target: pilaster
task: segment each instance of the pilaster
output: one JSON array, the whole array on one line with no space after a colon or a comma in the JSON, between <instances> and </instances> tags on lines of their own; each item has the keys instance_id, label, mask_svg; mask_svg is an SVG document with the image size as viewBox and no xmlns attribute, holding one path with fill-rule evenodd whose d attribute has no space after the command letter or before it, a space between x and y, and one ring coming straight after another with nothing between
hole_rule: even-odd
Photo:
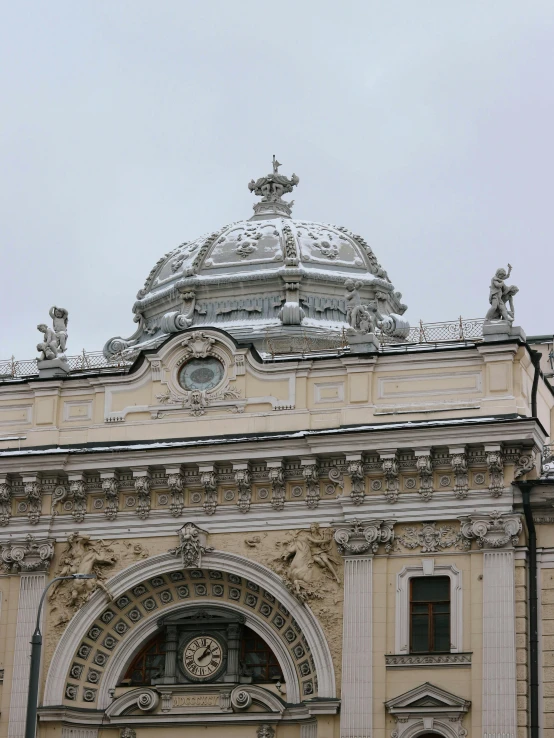
<instances>
[{"instance_id":1,"label":"pilaster","mask_svg":"<svg viewBox=\"0 0 554 738\"><path fill-rule=\"evenodd\" d=\"M9 719L8 724L8 738L24 738L30 662L30 640L35 627L36 619L40 598L45 586L46 577L44 573L20 574L20 587L17 616L17 621L11 691Z\"/></svg>"}]
</instances>

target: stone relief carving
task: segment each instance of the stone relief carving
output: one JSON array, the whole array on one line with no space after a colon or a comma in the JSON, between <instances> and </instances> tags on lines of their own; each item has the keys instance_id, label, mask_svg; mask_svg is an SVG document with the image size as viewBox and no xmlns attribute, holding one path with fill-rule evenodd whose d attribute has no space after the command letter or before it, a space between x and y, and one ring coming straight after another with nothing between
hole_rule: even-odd
<instances>
[{"instance_id":1,"label":"stone relief carving","mask_svg":"<svg viewBox=\"0 0 554 738\"><path fill-rule=\"evenodd\" d=\"M184 497L183 493L184 483L184 476L180 473L169 473L167 477L167 483L171 494L170 511L172 516L179 517L182 513L184 506Z\"/></svg>"},{"instance_id":2,"label":"stone relief carving","mask_svg":"<svg viewBox=\"0 0 554 738\"><path fill-rule=\"evenodd\" d=\"M431 500L433 493L433 468L431 456L426 454L417 456L416 461L416 467L418 471L419 479L419 493L424 502L428 502Z\"/></svg>"},{"instance_id":3,"label":"stone relief carving","mask_svg":"<svg viewBox=\"0 0 554 738\"><path fill-rule=\"evenodd\" d=\"M181 556L183 568L199 568L201 564L202 555L215 549L206 546L207 536L207 532L199 528L194 523L188 522L178 531L179 539L179 544L176 548L170 549L169 553L177 556Z\"/></svg>"},{"instance_id":4,"label":"stone relief carving","mask_svg":"<svg viewBox=\"0 0 554 738\"><path fill-rule=\"evenodd\" d=\"M306 503L308 508L314 509L318 506L320 498L319 471L316 463L302 466L302 474L306 482Z\"/></svg>"},{"instance_id":5,"label":"stone relief carving","mask_svg":"<svg viewBox=\"0 0 554 738\"><path fill-rule=\"evenodd\" d=\"M532 451L521 453L516 462L516 466L514 474L514 479L517 480L534 470L536 466L536 455L533 449Z\"/></svg>"},{"instance_id":6,"label":"stone relief carving","mask_svg":"<svg viewBox=\"0 0 554 738\"><path fill-rule=\"evenodd\" d=\"M335 493L338 495L342 495L344 488L344 479L342 470L338 466L333 466L329 468L328 475L330 482L334 485L335 489Z\"/></svg>"},{"instance_id":7,"label":"stone relief carving","mask_svg":"<svg viewBox=\"0 0 554 738\"><path fill-rule=\"evenodd\" d=\"M4 526L8 525L11 517L12 505L12 486L10 481L5 477L4 480L0 482L0 526Z\"/></svg>"},{"instance_id":8,"label":"stone relief carving","mask_svg":"<svg viewBox=\"0 0 554 738\"><path fill-rule=\"evenodd\" d=\"M489 486L489 490L492 497L499 497L503 494L504 486L504 460L501 451L486 451L486 461L490 479Z\"/></svg>"},{"instance_id":9,"label":"stone relief carving","mask_svg":"<svg viewBox=\"0 0 554 738\"><path fill-rule=\"evenodd\" d=\"M467 455L464 453L455 453L451 455L451 464L455 479L454 490L454 496L458 499L463 499L467 497L469 484L469 480L467 460Z\"/></svg>"},{"instance_id":10,"label":"stone relief carving","mask_svg":"<svg viewBox=\"0 0 554 738\"><path fill-rule=\"evenodd\" d=\"M267 724L261 724L257 729L257 738L274 738L275 734L275 729L271 725Z\"/></svg>"},{"instance_id":11,"label":"stone relief carving","mask_svg":"<svg viewBox=\"0 0 554 738\"><path fill-rule=\"evenodd\" d=\"M149 516L151 508L151 480L149 476L143 475L145 476L136 477L134 481L134 485L138 500L136 509L136 513L139 518L144 520Z\"/></svg>"},{"instance_id":12,"label":"stone relief carving","mask_svg":"<svg viewBox=\"0 0 554 738\"><path fill-rule=\"evenodd\" d=\"M354 504L359 505L363 503L365 495L365 478L362 460L352 460L347 463L347 471L351 479L351 499Z\"/></svg>"},{"instance_id":13,"label":"stone relief carving","mask_svg":"<svg viewBox=\"0 0 554 738\"><path fill-rule=\"evenodd\" d=\"M30 525L37 525L40 521L42 505L42 487L39 480L29 481L24 483L24 491L28 509L28 517Z\"/></svg>"},{"instance_id":14,"label":"stone relief carving","mask_svg":"<svg viewBox=\"0 0 554 738\"><path fill-rule=\"evenodd\" d=\"M382 461L382 467L385 480L385 488L384 495L388 503L393 503L397 502L399 494L399 480L398 461L394 456L390 458L384 458Z\"/></svg>"},{"instance_id":15,"label":"stone relief carving","mask_svg":"<svg viewBox=\"0 0 554 738\"><path fill-rule=\"evenodd\" d=\"M122 727L124 728L120 728L120 738L136 738L136 732L133 728L129 727Z\"/></svg>"},{"instance_id":16,"label":"stone relief carving","mask_svg":"<svg viewBox=\"0 0 554 738\"><path fill-rule=\"evenodd\" d=\"M60 557L59 569L55 576L66 576L77 573L86 574L96 574L96 579L63 581L54 583L49 593L48 598L53 605L52 610L60 613L56 625L62 625L70 619L73 611L83 605L97 588L105 590L103 581L105 568L113 567L117 560L113 549L102 540L92 541L91 537L74 532L68 536L67 544Z\"/></svg>"},{"instance_id":17,"label":"stone relief carving","mask_svg":"<svg viewBox=\"0 0 554 738\"><path fill-rule=\"evenodd\" d=\"M217 478L216 474L213 470L211 471L201 473L200 478L201 484L204 490L204 495L203 508L205 513L209 515L215 514L217 505Z\"/></svg>"},{"instance_id":18,"label":"stone relief carving","mask_svg":"<svg viewBox=\"0 0 554 738\"><path fill-rule=\"evenodd\" d=\"M400 551L404 548L410 550L421 548L421 553L436 553L440 551L455 546L456 548L461 539L461 534L454 531L451 526L444 526L433 523L427 523L418 527L412 526L405 528L402 535L396 535L396 539L395 550Z\"/></svg>"},{"instance_id":19,"label":"stone relief carving","mask_svg":"<svg viewBox=\"0 0 554 738\"><path fill-rule=\"evenodd\" d=\"M269 479L271 484L272 490L271 504L274 510L279 511L284 508L285 500L285 494L286 488L283 468L281 467L268 468Z\"/></svg>"},{"instance_id":20,"label":"stone relief carving","mask_svg":"<svg viewBox=\"0 0 554 738\"><path fill-rule=\"evenodd\" d=\"M471 540L477 540L479 548L502 548L509 544L513 546L517 545L522 528L521 520L518 515L502 514L495 510L489 515L475 515L461 517L461 534L467 541L466 548L471 544Z\"/></svg>"},{"instance_id":21,"label":"stone relief carving","mask_svg":"<svg viewBox=\"0 0 554 738\"><path fill-rule=\"evenodd\" d=\"M116 477L112 476L102 480L102 489L106 499L106 502L104 510L105 515L108 520L115 520L119 509L119 483Z\"/></svg>"},{"instance_id":22,"label":"stone relief carving","mask_svg":"<svg viewBox=\"0 0 554 738\"><path fill-rule=\"evenodd\" d=\"M519 291L517 286L513 285L509 286L505 284L505 280L509 278L513 267L508 263L508 271L502 268L498 269L491 281L489 293L489 302L491 306L488 311L485 317L486 320L504 320L512 324L515 317L513 299L514 295ZM510 307L509 311L507 305Z\"/></svg>"},{"instance_id":23,"label":"stone relief carving","mask_svg":"<svg viewBox=\"0 0 554 738\"><path fill-rule=\"evenodd\" d=\"M356 518L348 528L340 528L335 531L334 537L341 555L348 556L377 553L380 544L384 544L384 549L387 554L391 551L394 539L394 529L395 521L389 520L370 520L361 522Z\"/></svg>"},{"instance_id":24,"label":"stone relief carving","mask_svg":"<svg viewBox=\"0 0 554 738\"><path fill-rule=\"evenodd\" d=\"M248 469L239 469L234 472L235 483L236 483L238 490L238 498L237 505L241 513L245 513L249 511L251 503L252 497L251 475Z\"/></svg>"},{"instance_id":25,"label":"stone relief carving","mask_svg":"<svg viewBox=\"0 0 554 738\"><path fill-rule=\"evenodd\" d=\"M45 538L36 539L29 533L24 540L12 541L1 543L0 555L2 571L7 574L16 574L22 572L44 571L47 572L54 554L54 540Z\"/></svg>"},{"instance_id":26,"label":"stone relief carving","mask_svg":"<svg viewBox=\"0 0 554 738\"><path fill-rule=\"evenodd\" d=\"M302 602L312 598L322 598L321 587L318 583L316 574L319 569L327 577L339 585L340 581L337 568L339 563L332 554L333 538L331 529L320 529L318 524L313 523L308 531L297 531L287 540L282 543L281 566L277 565L276 569L283 578L285 584L296 597Z\"/></svg>"},{"instance_id":27,"label":"stone relief carving","mask_svg":"<svg viewBox=\"0 0 554 738\"><path fill-rule=\"evenodd\" d=\"M195 358L206 358L212 351L213 344L215 343L215 339L208 336L204 333L200 331L194 331L185 337L181 343L188 357L191 356Z\"/></svg>"}]
</instances>

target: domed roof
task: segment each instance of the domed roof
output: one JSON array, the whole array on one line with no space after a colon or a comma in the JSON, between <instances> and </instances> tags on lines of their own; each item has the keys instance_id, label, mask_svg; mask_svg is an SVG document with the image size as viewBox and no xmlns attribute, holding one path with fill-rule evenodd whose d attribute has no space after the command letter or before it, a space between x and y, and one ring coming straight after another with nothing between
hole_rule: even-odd
<instances>
[{"instance_id":1,"label":"domed roof","mask_svg":"<svg viewBox=\"0 0 554 738\"><path fill-rule=\"evenodd\" d=\"M278 173L279 164L274 158L273 173L250 183L248 188L263 199L254 205L254 215L248 220L240 220L194 240L182 244L159 259L149 274L133 308L138 329L129 339L113 338L105 345L105 352L109 357L128 348L160 343L168 334L196 325L218 325L237 337L248 335L252 340L269 330L280 332L290 330L287 326L301 326L305 330L330 329L339 330L346 325L348 310L344 282L353 279L361 301L376 301L382 315L401 314L407 309L366 240L343 227L292 219L291 210L293 203L284 201L281 196L299 183L296 175L288 178Z\"/></svg>"}]
</instances>

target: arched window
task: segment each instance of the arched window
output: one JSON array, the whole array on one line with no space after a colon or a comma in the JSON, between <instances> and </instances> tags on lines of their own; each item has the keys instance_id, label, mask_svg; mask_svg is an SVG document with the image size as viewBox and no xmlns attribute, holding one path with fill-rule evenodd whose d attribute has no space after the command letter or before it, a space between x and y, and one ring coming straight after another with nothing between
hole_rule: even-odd
<instances>
[{"instance_id":1,"label":"arched window","mask_svg":"<svg viewBox=\"0 0 554 738\"><path fill-rule=\"evenodd\" d=\"M240 658L243 672L245 676L250 676L253 682L267 682L283 680L281 669L277 660L273 652L263 639L245 626L241 644Z\"/></svg>"},{"instance_id":2,"label":"arched window","mask_svg":"<svg viewBox=\"0 0 554 738\"><path fill-rule=\"evenodd\" d=\"M148 642L134 658L125 675L121 685L129 686L150 685L152 678L157 678L164 675L165 661L165 635L162 633L157 635Z\"/></svg>"}]
</instances>

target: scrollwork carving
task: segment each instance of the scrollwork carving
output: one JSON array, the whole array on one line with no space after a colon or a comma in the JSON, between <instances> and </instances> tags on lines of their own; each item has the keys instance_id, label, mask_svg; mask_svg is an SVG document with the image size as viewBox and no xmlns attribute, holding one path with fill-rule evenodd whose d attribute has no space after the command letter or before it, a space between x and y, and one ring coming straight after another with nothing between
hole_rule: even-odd
<instances>
[{"instance_id":1,"label":"scrollwork carving","mask_svg":"<svg viewBox=\"0 0 554 738\"><path fill-rule=\"evenodd\" d=\"M203 472L200 478L201 484L204 490L204 498L203 507L206 514L211 515L215 514L217 503L217 478L215 472L213 471Z\"/></svg>"},{"instance_id":2,"label":"scrollwork carving","mask_svg":"<svg viewBox=\"0 0 554 738\"><path fill-rule=\"evenodd\" d=\"M237 505L241 513L247 513L250 509L252 497L251 475L248 469L240 469L235 471L234 476L238 491L238 498Z\"/></svg>"},{"instance_id":3,"label":"scrollwork carving","mask_svg":"<svg viewBox=\"0 0 554 738\"><path fill-rule=\"evenodd\" d=\"M136 509L136 513L139 518L143 520L149 517L151 507L151 481L149 476L140 476L135 478L134 485L138 500Z\"/></svg>"},{"instance_id":4,"label":"scrollwork carving","mask_svg":"<svg viewBox=\"0 0 554 738\"><path fill-rule=\"evenodd\" d=\"M347 470L351 480L351 497L352 501L355 505L359 505L363 503L365 495L365 478L362 461L361 460L353 460L348 462L347 466Z\"/></svg>"},{"instance_id":5,"label":"scrollwork carving","mask_svg":"<svg viewBox=\"0 0 554 738\"><path fill-rule=\"evenodd\" d=\"M274 510L279 511L284 508L285 500L285 491L286 489L283 466L275 468L270 468L268 471L270 481L272 488L271 504Z\"/></svg>"},{"instance_id":6,"label":"scrollwork carving","mask_svg":"<svg viewBox=\"0 0 554 738\"><path fill-rule=\"evenodd\" d=\"M28 517L30 525L37 525L40 521L42 505L42 487L39 480L29 481L24 483L24 489L25 497L28 507Z\"/></svg>"},{"instance_id":7,"label":"scrollwork carving","mask_svg":"<svg viewBox=\"0 0 554 738\"><path fill-rule=\"evenodd\" d=\"M425 502L429 502L431 500L433 493L433 469L431 456L428 454L423 455L418 455L416 459L416 466L419 477L419 492L420 496Z\"/></svg>"},{"instance_id":8,"label":"scrollwork carving","mask_svg":"<svg viewBox=\"0 0 554 738\"><path fill-rule=\"evenodd\" d=\"M195 358L206 358L212 351L213 344L215 343L215 339L208 336L204 333L200 331L194 331L185 337L181 343L187 354Z\"/></svg>"},{"instance_id":9,"label":"scrollwork carving","mask_svg":"<svg viewBox=\"0 0 554 738\"><path fill-rule=\"evenodd\" d=\"M4 481L0 482L0 525L5 526L9 524L11 516L12 504L12 487L11 483L8 479L4 479Z\"/></svg>"},{"instance_id":10,"label":"scrollwork carving","mask_svg":"<svg viewBox=\"0 0 554 738\"><path fill-rule=\"evenodd\" d=\"M486 461L489 474L489 490L492 497L499 497L503 494L504 486L504 459L500 450L486 451Z\"/></svg>"},{"instance_id":11,"label":"scrollwork carving","mask_svg":"<svg viewBox=\"0 0 554 738\"><path fill-rule=\"evenodd\" d=\"M458 499L466 499L468 492L469 479L468 472L467 457L465 453L453 453L451 456L451 464L455 479L454 492L454 496Z\"/></svg>"},{"instance_id":12,"label":"scrollwork carving","mask_svg":"<svg viewBox=\"0 0 554 738\"><path fill-rule=\"evenodd\" d=\"M183 494L184 478L181 473L169 473L167 477L168 488L169 488L171 495L170 512L173 517L179 517L182 513L184 506L184 498Z\"/></svg>"},{"instance_id":13,"label":"scrollwork carving","mask_svg":"<svg viewBox=\"0 0 554 738\"><path fill-rule=\"evenodd\" d=\"M320 497L319 473L317 464L310 464L302 467L302 473L306 483L306 504L309 509L314 509L318 506Z\"/></svg>"},{"instance_id":14,"label":"scrollwork carving","mask_svg":"<svg viewBox=\"0 0 554 738\"><path fill-rule=\"evenodd\" d=\"M115 520L119 509L119 485L117 477L113 476L108 478L104 478L102 481L102 489L106 499L106 502L104 510L105 515L108 520Z\"/></svg>"},{"instance_id":15,"label":"scrollwork carving","mask_svg":"<svg viewBox=\"0 0 554 738\"><path fill-rule=\"evenodd\" d=\"M385 458L382 461L382 467L385 480L385 490L384 495L388 503L393 503L397 502L399 494L399 480L398 463L395 457Z\"/></svg>"},{"instance_id":16,"label":"scrollwork carving","mask_svg":"<svg viewBox=\"0 0 554 738\"><path fill-rule=\"evenodd\" d=\"M519 479L535 469L536 461L536 456L534 450L520 454L517 460L514 475L515 480Z\"/></svg>"},{"instance_id":17,"label":"scrollwork carving","mask_svg":"<svg viewBox=\"0 0 554 738\"><path fill-rule=\"evenodd\" d=\"M72 514L76 522L80 523L84 521L86 510L86 485L84 479L70 481L69 486L69 494L74 504Z\"/></svg>"}]
</instances>

